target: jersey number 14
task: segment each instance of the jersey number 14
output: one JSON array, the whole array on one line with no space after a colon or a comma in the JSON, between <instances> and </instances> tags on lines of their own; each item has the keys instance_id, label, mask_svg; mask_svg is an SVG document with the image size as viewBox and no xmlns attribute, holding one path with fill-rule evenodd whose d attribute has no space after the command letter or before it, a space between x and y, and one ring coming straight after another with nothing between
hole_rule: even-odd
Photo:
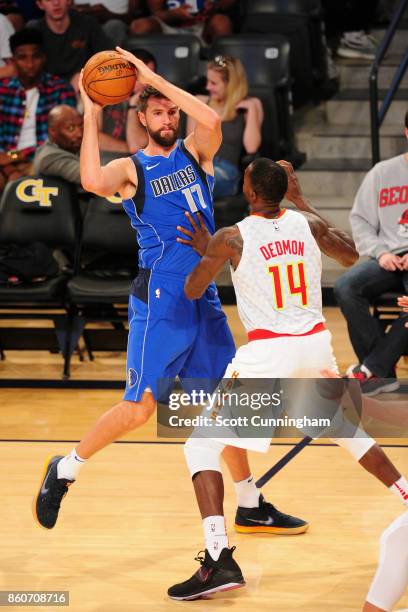
<instances>
[{"instance_id":1,"label":"jersey number 14","mask_svg":"<svg viewBox=\"0 0 408 612\"><path fill-rule=\"evenodd\" d=\"M304 262L300 262L296 264L288 264L283 266L279 265L271 266L267 268L267 272L272 276L275 296L275 302L277 310L285 307L282 286L282 268L286 269L286 280L288 285L289 293L292 295L300 295L302 305L306 306L308 302L306 277L305 276ZM297 282L295 281L294 274L294 268L297 268Z\"/></svg>"}]
</instances>

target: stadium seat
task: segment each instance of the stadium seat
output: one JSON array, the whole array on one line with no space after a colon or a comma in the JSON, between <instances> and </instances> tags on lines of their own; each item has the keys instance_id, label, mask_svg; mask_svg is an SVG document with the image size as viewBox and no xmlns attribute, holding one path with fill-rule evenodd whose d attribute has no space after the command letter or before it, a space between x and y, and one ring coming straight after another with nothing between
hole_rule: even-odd
<instances>
[{"instance_id":1,"label":"stadium seat","mask_svg":"<svg viewBox=\"0 0 408 612\"><path fill-rule=\"evenodd\" d=\"M155 57L157 61L157 71L169 81L183 88L187 88L190 82L197 78L199 68L200 42L198 38L190 34L178 35L151 34L153 35L141 35L136 37L128 38L125 44L126 49L142 48L152 53Z\"/></svg>"},{"instance_id":2,"label":"stadium seat","mask_svg":"<svg viewBox=\"0 0 408 612\"><path fill-rule=\"evenodd\" d=\"M126 350L127 333L122 322L127 321L127 305L131 281L137 271L137 245L135 231L131 228L129 218L122 207L119 198L104 198L95 196L90 199L83 222L81 245L81 254L77 272L69 281L67 287L67 298L72 308L72 315L70 321L70 331L77 338L82 332L91 360L93 350ZM87 323L96 321L110 322L111 329L86 330ZM69 377L69 359L64 376ZM76 342L73 338L71 345Z\"/></svg>"},{"instance_id":3,"label":"stadium seat","mask_svg":"<svg viewBox=\"0 0 408 612\"><path fill-rule=\"evenodd\" d=\"M402 294L395 292L387 292L377 297L373 302L373 314L375 318L377 318L383 329L385 332L395 318L401 315L401 308L398 307L397 302L397 298ZM408 344L404 355L404 356L408 356Z\"/></svg>"},{"instance_id":4,"label":"stadium seat","mask_svg":"<svg viewBox=\"0 0 408 612\"><path fill-rule=\"evenodd\" d=\"M247 74L250 95L259 97L263 103L265 117L262 132L261 154L276 159L283 157L294 158L295 149L293 131L291 99L291 82L289 68L289 45L287 39L279 35L264 35L243 34L217 39L211 47L211 58L220 55L229 55L240 59L243 64Z\"/></svg>"},{"instance_id":5,"label":"stadium seat","mask_svg":"<svg viewBox=\"0 0 408 612\"><path fill-rule=\"evenodd\" d=\"M293 81L292 89L295 107L300 107L312 99L316 101L327 97L328 93L333 93L333 84L328 84L327 53L321 4L320 0L248 0L244 3L242 20L243 24L242 32L280 34L286 36L290 43L290 64Z\"/></svg>"},{"instance_id":6,"label":"stadium seat","mask_svg":"<svg viewBox=\"0 0 408 612\"><path fill-rule=\"evenodd\" d=\"M37 176L21 178L6 185L0 204L0 244L30 245L35 242L41 242L53 249L66 250L72 254L77 251L79 216L76 194L71 185L60 179ZM0 285L0 319L14 320L19 319L34 319L53 320L57 332L57 336L52 330L44 328L34 331L27 329L1 329L0 348L36 349L61 350L64 357L67 351L65 331L66 315L65 290L68 275L61 272L57 276L41 282L12 285ZM46 312L51 310L64 309L62 314ZM39 331L43 332L41 340Z\"/></svg>"}]
</instances>

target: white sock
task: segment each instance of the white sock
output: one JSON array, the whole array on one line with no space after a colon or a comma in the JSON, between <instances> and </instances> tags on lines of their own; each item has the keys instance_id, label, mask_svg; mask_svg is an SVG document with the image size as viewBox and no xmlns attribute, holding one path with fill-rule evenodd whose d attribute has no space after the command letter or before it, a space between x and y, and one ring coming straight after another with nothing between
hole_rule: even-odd
<instances>
[{"instance_id":1,"label":"white sock","mask_svg":"<svg viewBox=\"0 0 408 612\"><path fill-rule=\"evenodd\" d=\"M373 376L373 374L369 368L363 364L361 365L361 369L367 376L369 378Z\"/></svg>"},{"instance_id":2,"label":"white sock","mask_svg":"<svg viewBox=\"0 0 408 612\"><path fill-rule=\"evenodd\" d=\"M408 507L408 483L407 479L402 475L396 482L391 485L390 490L395 493L402 502Z\"/></svg>"},{"instance_id":3,"label":"white sock","mask_svg":"<svg viewBox=\"0 0 408 612\"><path fill-rule=\"evenodd\" d=\"M210 516L203 519L203 526L206 548L213 560L217 561L223 549L228 547L228 538L226 532L225 517L220 515Z\"/></svg>"},{"instance_id":4,"label":"white sock","mask_svg":"<svg viewBox=\"0 0 408 612\"><path fill-rule=\"evenodd\" d=\"M238 506L241 507L250 508L259 507L259 502L260 490L256 487L255 482L251 474L249 477L243 480L238 482L234 482L235 490L236 490Z\"/></svg>"},{"instance_id":5,"label":"white sock","mask_svg":"<svg viewBox=\"0 0 408 612\"><path fill-rule=\"evenodd\" d=\"M87 460L81 458L76 452L75 447L69 454L61 459L57 465L57 476L59 479L62 478L70 480L76 480L78 474L81 467Z\"/></svg>"}]
</instances>

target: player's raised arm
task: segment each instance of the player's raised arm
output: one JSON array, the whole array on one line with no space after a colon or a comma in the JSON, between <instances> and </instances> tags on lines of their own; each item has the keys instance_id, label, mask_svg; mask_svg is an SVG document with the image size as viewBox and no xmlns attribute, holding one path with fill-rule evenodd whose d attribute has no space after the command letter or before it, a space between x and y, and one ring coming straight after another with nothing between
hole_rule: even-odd
<instances>
[{"instance_id":1,"label":"player's raised arm","mask_svg":"<svg viewBox=\"0 0 408 612\"><path fill-rule=\"evenodd\" d=\"M196 124L193 132L186 139L186 147L191 146L198 155L200 162L211 162L219 148L222 140L221 125L221 119L217 113L206 104L192 95L169 82L159 75L150 70L144 63L129 52L117 47L117 51L128 61L132 62L136 67L138 71L138 80L155 88L177 105L183 111L194 120Z\"/></svg>"},{"instance_id":2,"label":"player's raised arm","mask_svg":"<svg viewBox=\"0 0 408 612\"><path fill-rule=\"evenodd\" d=\"M79 80L79 86L84 108L84 127L80 155L80 172L82 185L85 190L101 196L111 196L118 192L123 197L128 197L134 194L137 184L137 177L133 162L128 158L114 160L105 166L101 166L100 160L98 136L98 117L103 107L92 101L84 90L81 73Z\"/></svg>"},{"instance_id":3,"label":"player's raised arm","mask_svg":"<svg viewBox=\"0 0 408 612\"><path fill-rule=\"evenodd\" d=\"M238 226L232 226L220 229L214 235L209 242L205 253L202 259L187 278L185 284L184 288L186 296L190 299L197 299L201 297L208 286L222 268L226 261L230 260L234 268L236 268L240 260L242 254L243 242Z\"/></svg>"},{"instance_id":4,"label":"player's raised arm","mask_svg":"<svg viewBox=\"0 0 408 612\"><path fill-rule=\"evenodd\" d=\"M282 160L278 162L286 171L288 178L288 190L285 195L286 199L294 203L298 210L304 212L310 226L310 228L321 250L328 256L334 259L344 266L348 267L354 264L357 260L359 256L352 238L345 232L337 228L331 227L327 221L313 208L308 200L304 197L297 177L291 164L286 161Z\"/></svg>"}]
</instances>

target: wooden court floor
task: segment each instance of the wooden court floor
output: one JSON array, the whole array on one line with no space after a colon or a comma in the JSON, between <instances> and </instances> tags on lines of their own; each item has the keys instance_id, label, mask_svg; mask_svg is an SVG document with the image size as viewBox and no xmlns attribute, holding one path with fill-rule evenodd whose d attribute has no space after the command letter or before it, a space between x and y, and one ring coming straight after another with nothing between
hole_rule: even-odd
<instances>
[{"instance_id":1,"label":"wooden court floor","mask_svg":"<svg viewBox=\"0 0 408 612\"><path fill-rule=\"evenodd\" d=\"M264 488L265 497L281 509L310 520L310 531L302 536L235 535L232 528L235 509L234 490L225 471L225 509L231 545L237 545L236 555L247 582L246 588L194 602L173 602L167 599L166 590L172 584L187 578L199 567L194 558L203 545L200 520L184 460L182 445L157 441L155 420L99 453L84 467L78 480L63 503L59 522L53 531L41 530L31 516L31 499L37 488L43 462L47 455L67 453L95 418L121 397L121 391L41 389L0 389L0 492L2 503L0 507L0 590L69 590L71 611L98 612L194 610L206 611L262 609L283 612L348 612L360 610L376 566L379 536L384 528L404 510L401 504L384 487L352 460L344 450L330 445L315 444L307 448ZM17 377L19 370L45 376L59 368L60 359L57 355L10 353L0 365L0 377ZM94 363L75 364L74 376L122 376L124 361L121 355L98 355ZM336 309L327 309L326 315L340 366L344 369L353 357L343 322ZM267 455L251 453L253 475L259 476L291 447L275 444ZM387 453L403 473L408 474L408 440L385 440ZM228 307L228 314L238 345L244 341L242 330L238 327L235 309ZM408 608L408 596L399 603L398 609ZM405 363L398 372L408 374Z\"/></svg>"}]
</instances>

